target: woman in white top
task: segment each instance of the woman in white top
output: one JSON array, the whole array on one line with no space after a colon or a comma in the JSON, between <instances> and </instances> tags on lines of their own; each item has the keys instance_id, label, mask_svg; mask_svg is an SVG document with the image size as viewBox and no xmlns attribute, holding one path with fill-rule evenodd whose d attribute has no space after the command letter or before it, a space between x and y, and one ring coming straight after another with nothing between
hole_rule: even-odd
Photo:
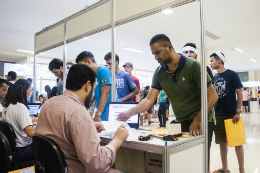
<instances>
[{"instance_id":1,"label":"woman in white top","mask_svg":"<svg viewBox=\"0 0 260 173\"><path fill-rule=\"evenodd\" d=\"M13 163L28 161L34 159L32 140L32 136L35 134L35 130L36 126L34 126L28 112L28 102L32 94L32 90L31 83L24 79L19 79L8 91L2 103L3 107L2 117L2 121L8 122L13 128L16 135L16 145L13 156Z\"/></svg>"}]
</instances>

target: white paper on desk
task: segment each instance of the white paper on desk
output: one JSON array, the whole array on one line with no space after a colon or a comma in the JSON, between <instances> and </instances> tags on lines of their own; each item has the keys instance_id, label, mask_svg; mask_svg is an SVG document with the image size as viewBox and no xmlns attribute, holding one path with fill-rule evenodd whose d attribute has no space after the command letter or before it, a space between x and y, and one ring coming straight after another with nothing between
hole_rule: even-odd
<instances>
[{"instance_id":1,"label":"white paper on desk","mask_svg":"<svg viewBox=\"0 0 260 173\"><path fill-rule=\"evenodd\" d=\"M130 127L126 122L120 121L103 121L100 123L102 123L105 129L105 131L106 133L103 132L102 134L107 137L108 136L112 137L115 133L121 124L125 125L124 126L128 131L129 135L126 140L129 141L136 140L139 138L137 137L143 134L141 133L135 129L134 128L130 128Z\"/></svg>"},{"instance_id":2,"label":"white paper on desk","mask_svg":"<svg viewBox=\"0 0 260 173\"><path fill-rule=\"evenodd\" d=\"M21 173L34 173L29 169L27 170L21 171Z\"/></svg>"}]
</instances>

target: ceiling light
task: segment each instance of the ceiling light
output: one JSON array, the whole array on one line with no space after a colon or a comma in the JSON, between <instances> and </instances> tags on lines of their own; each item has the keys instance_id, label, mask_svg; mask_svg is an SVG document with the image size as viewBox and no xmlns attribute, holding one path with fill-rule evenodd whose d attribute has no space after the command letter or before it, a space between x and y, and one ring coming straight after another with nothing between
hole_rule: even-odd
<instances>
[{"instance_id":1,"label":"ceiling light","mask_svg":"<svg viewBox=\"0 0 260 173\"><path fill-rule=\"evenodd\" d=\"M212 33L206 30L205 33L208 37L212 38L214 40L219 39L221 38Z\"/></svg>"},{"instance_id":2,"label":"ceiling light","mask_svg":"<svg viewBox=\"0 0 260 173\"><path fill-rule=\"evenodd\" d=\"M161 11L166 14L169 14L174 12L170 9L166 9L166 10Z\"/></svg>"},{"instance_id":3,"label":"ceiling light","mask_svg":"<svg viewBox=\"0 0 260 173\"><path fill-rule=\"evenodd\" d=\"M83 39L90 39L87 37L83 37Z\"/></svg>"},{"instance_id":4,"label":"ceiling light","mask_svg":"<svg viewBox=\"0 0 260 173\"><path fill-rule=\"evenodd\" d=\"M253 59L252 57L250 60L254 62L257 62L257 60Z\"/></svg>"},{"instance_id":5,"label":"ceiling light","mask_svg":"<svg viewBox=\"0 0 260 173\"><path fill-rule=\"evenodd\" d=\"M32 51L24 50L18 49L16 51L20 52L31 53L29 54L34 54L34 52ZM46 54L44 53L38 53L41 54Z\"/></svg>"},{"instance_id":6,"label":"ceiling light","mask_svg":"<svg viewBox=\"0 0 260 173\"><path fill-rule=\"evenodd\" d=\"M144 51L131 48L129 48L125 47L124 49L138 52L146 52Z\"/></svg>"},{"instance_id":7,"label":"ceiling light","mask_svg":"<svg viewBox=\"0 0 260 173\"><path fill-rule=\"evenodd\" d=\"M243 51L237 48L231 48L234 50L240 53L245 53Z\"/></svg>"}]
</instances>

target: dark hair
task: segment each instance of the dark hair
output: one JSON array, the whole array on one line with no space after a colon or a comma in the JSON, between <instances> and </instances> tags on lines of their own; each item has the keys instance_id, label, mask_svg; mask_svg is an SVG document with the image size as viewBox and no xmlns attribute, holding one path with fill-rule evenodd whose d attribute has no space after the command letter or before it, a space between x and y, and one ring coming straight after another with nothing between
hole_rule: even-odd
<instances>
[{"instance_id":1,"label":"dark hair","mask_svg":"<svg viewBox=\"0 0 260 173\"><path fill-rule=\"evenodd\" d=\"M87 51L84 51L82 52L78 55L76 59L76 63L79 63L81 61L86 62L89 58L92 62L96 63L94 56L91 52Z\"/></svg>"},{"instance_id":2,"label":"dark hair","mask_svg":"<svg viewBox=\"0 0 260 173\"><path fill-rule=\"evenodd\" d=\"M80 90L83 86L84 85L89 81L90 81L92 86L93 86L96 80L97 75L96 74L90 67L82 64L76 64L71 67L67 77L66 84L66 89L67 89L71 90L76 91Z\"/></svg>"},{"instance_id":3,"label":"dark hair","mask_svg":"<svg viewBox=\"0 0 260 173\"><path fill-rule=\"evenodd\" d=\"M45 88L46 93L47 91L47 96L49 100L51 96L51 89L49 85L46 85Z\"/></svg>"},{"instance_id":4,"label":"dark hair","mask_svg":"<svg viewBox=\"0 0 260 173\"><path fill-rule=\"evenodd\" d=\"M56 78L56 82L58 83L59 82L59 78Z\"/></svg>"},{"instance_id":5,"label":"dark hair","mask_svg":"<svg viewBox=\"0 0 260 173\"><path fill-rule=\"evenodd\" d=\"M51 90L50 98L51 97L52 97L56 96L57 90L57 86L54 86Z\"/></svg>"},{"instance_id":6,"label":"dark hair","mask_svg":"<svg viewBox=\"0 0 260 173\"><path fill-rule=\"evenodd\" d=\"M224 63L220 57L215 53L214 53L210 55L210 58L213 57L217 60L221 60L221 61L224 66ZM224 56L224 55L221 51L220 53Z\"/></svg>"},{"instance_id":7,"label":"dark hair","mask_svg":"<svg viewBox=\"0 0 260 173\"><path fill-rule=\"evenodd\" d=\"M8 82L4 79L0 78L0 87L3 87L3 83L7 84L8 86Z\"/></svg>"},{"instance_id":8,"label":"dark hair","mask_svg":"<svg viewBox=\"0 0 260 173\"><path fill-rule=\"evenodd\" d=\"M72 62L67 62L66 65L67 69L70 69L73 64Z\"/></svg>"},{"instance_id":9,"label":"dark hair","mask_svg":"<svg viewBox=\"0 0 260 173\"><path fill-rule=\"evenodd\" d=\"M27 78L27 82L28 80L32 85L32 80L33 82L32 78Z\"/></svg>"},{"instance_id":10,"label":"dark hair","mask_svg":"<svg viewBox=\"0 0 260 173\"><path fill-rule=\"evenodd\" d=\"M52 71L54 69L60 69L61 65L63 68L63 61L57 58L54 58L49 64L49 70Z\"/></svg>"},{"instance_id":11,"label":"dark hair","mask_svg":"<svg viewBox=\"0 0 260 173\"><path fill-rule=\"evenodd\" d=\"M104 57L104 60L110 60L111 58L111 52L107 53ZM119 63L119 57L116 53L115 56L115 61L118 61L118 65Z\"/></svg>"},{"instance_id":12,"label":"dark hair","mask_svg":"<svg viewBox=\"0 0 260 173\"><path fill-rule=\"evenodd\" d=\"M188 43L186 44L182 47L190 46L196 49L196 44L194 43Z\"/></svg>"},{"instance_id":13,"label":"dark hair","mask_svg":"<svg viewBox=\"0 0 260 173\"><path fill-rule=\"evenodd\" d=\"M15 80L17 76L16 72L12 71L9 71L8 74L9 77L10 75L12 79Z\"/></svg>"},{"instance_id":14,"label":"dark hair","mask_svg":"<svg viewBox=\"0 0 260 173\"><path fill-rule=\"evenodd\" d=\"M169 38L164 34L158 34L154 36L150 41L150 46L156 43L159 43L161 47L165 47L170 43L171 45L171 42Z\"/></svg>"},{"instance_id":15,"label":"dark hair","mask_svg":"<svg viewBox=\"0 0 260 173\"><path fill-rule=\"evenodd\" d=\"M244 88L244 90L247 90L247 88Z\"/></svg>"},{"instance_id":16,"label":"dark hair","mask_svg":"<svg viewBox=\"0 0 260 173\"><path fill-rule=\"evenodd\" d=\"M39 99L41 96L43 99L43 94L39 95Z\"/></svg>"},{"instance_id":17,"label":"dark hair","mask_svg":"<svg viewBox=\"0 0 260 173\"><path fill-rule=\"evenodd\" d=\"M8 91L2 102L3 107L7 107L11 104L15 104L14 105L18 102L24 104L29 110L27 99L27 91L31 85L31 84L28 80L22 79L20 79L16 81Z\"/></svg>"}]
</instances>

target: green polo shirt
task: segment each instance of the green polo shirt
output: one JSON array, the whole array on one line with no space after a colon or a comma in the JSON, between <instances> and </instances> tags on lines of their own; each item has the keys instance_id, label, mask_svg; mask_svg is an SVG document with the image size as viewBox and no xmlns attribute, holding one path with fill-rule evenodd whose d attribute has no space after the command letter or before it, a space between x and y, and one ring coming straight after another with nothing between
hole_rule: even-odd
<instances>
[{"instance_id":1,"label":"green polo shirt","mask_svg":"<svg viewBox=\"0 0 260 173\"><path fill-rule=\"evenodd\" d=\"M200 63L197 61L179 54L181 57L177 68L175 72L168 71L167 65L159 66L155 71L153 76L152 87L158 90L164 90L171 104L175 114L177 122L193 120L198 113L201 109L201 74ZM215 122L215 113L214 109L208 114L208 122ZM207 77L208 87L211 83L211 80L208 74Z\"/></svg>"}]
</instances>

